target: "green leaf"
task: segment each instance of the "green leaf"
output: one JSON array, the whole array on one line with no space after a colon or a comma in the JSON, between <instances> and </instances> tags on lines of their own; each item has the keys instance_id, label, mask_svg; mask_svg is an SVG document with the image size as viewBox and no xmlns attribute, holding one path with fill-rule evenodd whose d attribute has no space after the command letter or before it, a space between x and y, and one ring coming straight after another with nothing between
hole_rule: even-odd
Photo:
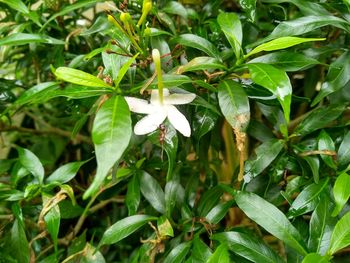
<instances>
[{"instance_id":1,"label":"green leaf","mask_svg":"<svg viewBox=\"0 0 350 263\"><path fill-rule=\"evenodd\" d=\"M332 255L334 254L341 249L350 245L350 212L348 212L339 220L335 226L334 230L332 234L330 243L330 247L327 253L327 254Z\"/></svg>"},{"instance_id":2,"label":"green leaf","mask_svg":"<svg viewBox=\"0 0 350 263\"><path fill-rule=\"evenodd\" d=\"M93 124L92 137L95 148L97 163L97 171L93 182L83 196L85 199L94 194L102 184L108 172L117 161L119 160L126 149L128 147L132 132L131 124L131 120L129 108L124 98L120 96L113 96L106 101L98 111Z\"/></svg>"},{"instance_id":3,"label":"green leaf","mask_svg":"<svg viewBox=\"0 0 350 263\"><path fill-rule=\"evenodd\" d=\"M338 118L344 110L344 105L330 105L328 106L324 106L316 109L312 111L311 112L296 128L294 132L294 134L299 135L305 135L315 131L316 130L326 127L328 124Z\"/></svg>"},{"instance_id":4,"label":"green leaf","mask_svg":"<svg viewBox=\"0 0 350 263\"><path fill-rule=\"evenodd\" d=\"M308 164L311 170L313 177L315 183L317 184L319 181L319 175L320 165L319 158L316 156L303 156L303 158Z\"/></svg>"},{"instance_id":5,"label":"green leaf","mask_svg":"<svg viewBox=\"0 0 350 263\"><path fill-rule=\"evenodd\" d=\"M57 254L58 236L60 224L60 210L58 204L56 204L48 211L44 217L46 228L52 239L54 244L55 251ZM53 197L48 195L47 195L43 194L43 206Z\"/></svg>"},{"instance_id":6,"label":"green leaf","mask_svg":"<svg viewBox=\"0 0 350 263\"><path fill-rule=\"evenodd\" d=\"M131 58L125 63L123 65L119 71L117 77L114 81L115 88L119 86L119 84L129 69L132 64L138 56L140 54L138 53Z\"/></svg>"},{"instance_id":7,"label":"green leaf","mask_svg":"<svg viewBox=\"0 0 350 263\"><path fill-rule=\"evenodd\" d=\"M206 39L196 35L192 34L183 34L173 39L172 42L174 42L181 45L186 46L200 50L212 57L214 57L220 60L221 60L220 55L218 51L214 45Z\"/></svg>"},{"instance_id":8,"label":"green leaf","mask_svg":"<svg viewBox=\"0 0 350 263\"><path fill-rule=\"evenodd\" d=\"M13 225L11 229L10 252L15 259L19 262L28 263L30 262L30 253L28 240L27 240L24 227L22 222L21 224L18 219L15 219Z\"/></svg>"},{"instance_id":9,"label":"green leaf","mask_svg":"<svg viewBox=\"0 0 350 263\"><path fill-rule=\"evenodd\" d=\"M314 58L308 57L301 53L297 53L289 51L280 51L261 56L249 61L248 63L262 63L269 64L287 72L291 72L304 70L321 63Z\"/></svg>"},{"instance_id":10,"label":"green leaf","mask_svg":"<svg viewBox=\"0 0 350 263\"><path fill-rule=\"evenodd\" d=\"M223 193L223 189L219 186L218 185L213 187L204 193L201 197L199 201L197 211L198 209L198 213L201 217L205 217L213 207L217 204L221 197Z\"/></svg>"},{"instance_id":11,"label":"green leaf","mask_svg":"<svg viewBox=\"0 0 350 263\"><path fill-rule=\"evenodd\" d=\"M172 34L169 32L155 28L150 28L151 33L150 34L151 37L163 35L167 35L171 36Z\"/></svg>"},{"instance_id":12,"label":"green leaf","mask_svg":"<svg viewBox=\"0 0 350 263\"><path fill-rule=\"evenodd\" d=\"M317 16L330 15L330 12L329 12L320 4L314 2L301 0L286 0L288 1L284 1L295 5L300 9L303 14L308 15L313 15Z\"/></svg>"},{"instance_id":13,"label":"green leaf","mask_svg":"<svg viewBox=\"0 0 350 263\"><path fill-rule=\"evenodd\" d=\"M176 130L172 125L167 125L166 123L165 138L162 145L159 139L161 135L161 133L158 128L158 130L150 135L149 137L152 143L157 145L163 149L166 153L168 158L168 163L167 178L166 176L167 181L171 180L174 168L174 166L176 162L176 156L178 148L178 138Z\"/></svg>"},{"instance_id":14,"label":"green leaf","mask_svg":"<svg viewBox=\"0 0 350 263\"><path fill-rule=\"evenodd\" d=\"M74 207L76 204L76 199L75 201L74 191L72 187L70 185L66 184L62 184L61 186L60 184L61 192L62 192L68 195L68 196L71 200Z\"/></svg>"},{"instance_id":15,"label":"green leaf","mask_svg":"<svg viewBox=\"0 0 350 263\"><path fill-rule=\"evenodd\" d=\"M174 231L169 220L165 217L167 216L162 216L158 218L157 223L157 228L161 237L174 237Z\"/></svg>"},{"instance_id":16,"label":"green leaf","mask_svg":"<svg viewBox=\"0 0 350 263\"><path fill-rule=\"evenodd\" d=\"M240 21L238 17L235 13L220 13L217 17L217 21L220 27L234 51L237 60L241 58L242 52L242 26Z\"/></svg>"},{"instance_id":17,"label":"green leaf","mask_svg":"<svg viewBox=\"0 0 350 263\"><path fill-rule=\"evenodd\" d=\"M239 0L239 3L242 8L246 13L251 21L253 22L255 21L256 7L256 0Z\"/></svg>"},{"instance_id":18,"label":"green leaf","mask_svg":"<svg viewBox=\"0 0 350 263\"><path fill-rule=\"evenodd\" d=\"M207 262L209 258L212 254L210 249L202 240L199 235L195 235L194 240L193 238L193 243L191 256L192 260L193 263L207 263Z\"/></svg>"},{"instance_id":19,"label":"green leaf","mask_svg":"<svg viewBox=\"0 0 350 263\"><path fill-rule=\"evenodd\" d=\"M127 57L116 54L111 53L107 53L106 50L108 50L115 51L119 53L124 53L124 51L119 48L115 48L116 47L112 46L114 49L111 50L111 49L109 45L106 46L92 51L90 53L85 55L85 60L91 59L101 52L102 52L102 59L104 67L103 74L111 77L114 82L116 80L120 70L123 65L129 58Z\"/></svg>"},{"instance_id":20,"label":"green leaf","mask_svg":"<svg viewBox=\"0 0 350 263\"><path fill-rule=\"evenodd\" d=\"M282 70L276 68L267 64L255 63L253 64L249 64L247 65L249 69L251 76L252 80L259 85L267 89L275 95L280 103L283 109L286 122L289 123L290 117L290 109L291 103L292 87L288 75Z\"/></svg>"},{"instance_id":21,"label":"green leaf","mask_svg":"<svg viewBox=\"0 0 350 263\"><path fill-rule=\"evenodd\" d=\"M242 211L250 218L274 236L283 241L287 245L302 255L307 255L307 250L302 237L296 228L291 224L283 213L276 207L270 203L266 201L257 195L249 192L240 191L236 193L235 199L237 204Z\"/></svg>"},{"instance_id":22,"label":"green leaf","mask_svg":"<svg viewBox=\"0 0 350 263\"><path fill-rule=\"evenodd\" d=\"M245 169L244 173L245 173L244 177L246 181L250 181L250 180L258 175L263 172L265 168L269 166L273 160L277 157L281 150L283 149L284 143L282 140L272 139L270 140L265 142L259 146L255 149L256 156L253 159L252 157L248 159L245 163Z\"/></svg>"},{"instance_id":23,"label":"green leaf","mask_svg":"<svg viewBox=\"0 0 350 263\"><path fill-rule=\"evenodd\" d=\"M55 74L57 78L67 82L89 87L93 87L112 88L102 80L90 74L83 71L71 68L65 67L60 67L56 69Z\"/></svg>"},{"instance_id":24,"label":"green leaf","mask_svg":"<svg viewBox=\"0 0 350 263\"><path fill-rule=\"evenodd\" d=\"M40 193L41 189L40 185L38 184L29 184L25 187L24 198L31 199L35 197Z\"/></svg>"},{"instance_id":25,"label":"green leaf","mask_svg":"<svg viewBox=\"0 0 350 263\"><path fill-rule=\"evenodd\" d=\"M224 263L231 263L231 262L227 246L226 244L221 244L221 245L217 247L217 248L212 255L208 260L206 263L219 263L217 262Z\"/></svg>"},{"instance_id":26,"label":"green leaf","mask_svg":"<svg viewBox=\"0 0 350 263\"><path fill-rule=\"evenodd\" d=\"M26 169L31 173L32 173L34 177L38 180L39 184L43 184L44 173L44 169L38 157L33 153L27 149L22 148L17 146L17 150L19 155L19 160L22 166Z\"/></svg>"},{"instance_id":27,"label":"green leaf","mask_svg":"<svg viewBox=\"0 0 350 263\"><path fill-rule=\"evenodd\" d=\"M7 4L10 7L15 10L25 14L29 14L29 10L25 4L20 0L0 0L0 2Z\"/></svg>"},{"instance_id":28,"label":"green leaf","mask_svg":"<svg viewBox=\"0 0 350 263\"><path fill-rule=\"evenodd\" d=\"M156 180L150 175L147 172L143 171L140 177L140 188L143 195L154 209L163 214L164 214L166 210L164 209L166 208L165 201L165 196L163 191L157 180Z\"/></svg>"},{"instance_id":29,"label":"green leaf","mask_svg":"<svg viewBox=\"0 0 350 263\"><path fill-rule=\"evenodd\" d=\"M176 87L184 84L191 83L192 83L192 79L187 76L183 75L168 74L164 74L163 77L163 81L164 87L169 87L167 88ZM131 92L134 92L139 90L145 86L145 85L149 80L149 79L137 85L130 89ZM156 87L158 84L158 78L156 78L151 82L150 87Z\"/></svg>"},{"instance_id":30,"label":"green leaf","mask_svg":"<svg viewBox=\"0 0 350 263\"><path fill-rule=\"evenodd\" d=\"M214 129L218 117L215 113L210 110L206 108L202 109L198 109L194 117L195 119L192 124L193 134L193 136L197 139L198 143L203 136L209 132Z\"/></svg>"},{"instance_id":31,"label":"green leaf","mask_svg":"<svg viewBox=\"0 0 350 263\"><path fill-rule=\"evenodd\" d=\"M146 224L151 221L157 220L157 217L146 215L134 215L120 220L108 228L104 233L99 245L99 247L103 245L116 243L133 233Z\"/></svg>"},{"instance_id":32,"label":"green leaf","mask_svg":"<svg viewBox=\"0 0 350 263\"><path fill-rule=\"evenodd\" d=\"M186 64L181 66L177 69L177 74L181 74L185 72L196 71L212 69L214 70L217 69L221 69L221 70L226 68L218 59L210 57L196 57Z\"/></svg>"},{"instance_id":33,"label":"green leaf","mask_svg":"<svg viewBox=\"0 0 350 263\"><path fill-rule=\"evenodd\" d=\"M180 207L184 200L185 191L184 190L180 183L176 180L171 180L166 183L165 190L165 200L166 212L169 218L171 218L172 212L175 207L177 203L179 206Z\"/></svg>"},{"instance_id":34,"label":"green leaf","mask_svg":"<svg viewBox=\"0 0 350 263\"><path fill-rule=\"evenodd\" d=\"M308 245L309 251L314 251L323 255L327 252L330 244L331 235L334 227L338 219L331 217L331 212L334 206L331 202L329 196L325 194L321 196L321 197L316 208L311 216L309 227L309 238Z\"/></svg>"},{"instance_id":35,"label":"green leaf","mask_svg":"<svg viewBox=\"0 0 350 263\"><path fill-rule=\"evenodd\" d=\"M343 140L340 145L338 150L337 157L338 162L339 166L344 166L349 164L350 160L350 146L349 148L350 142L350 131L348 132L347 132L343 139Z\"/></svg>"},{"instance_id":36,"label":"green leaf","mask_svg":"<svg viewBox=\"0 0 350 263\"><path fill-rule=\"evenodd\" d=\"M74 178L76 174L82 165L89 161L88 159L87 161L75 162L69 163L64 165L60 167L56 170L46 179L46 183L58 182L62 184L63 184L69 181Z\"/></svg>"},{"instance_id":37,"label":"green leaf","mask_svg":"<svg viewBox=\"0 0 350 263\"><path fill-rule=\"evenodd\" d=\"M211 209L205 217L208 222L212 224L217 224L224 218L228 211L233 205L234 204L234 200L231 200L224 203L220 203Z\"/></svg>"},{"instance_id":38,"label":"green leaf","mask_svg":"<svg viewBox=\"0 0 350 263\"><path fill-rule=\"evenodd\" d=\"M348 32L350 32L350 27L347 21L343 19L333 16L321 15L323 16L315 16L306 16L302 17L292 20L283 22L278 25L268 37L263 40L263 42L281 37L288 36L293 36L305 34L318 28L331 25L338 28L346 30Z\"/></svg>"},{"instance_id":39,"label":"green leaf","mask_svg":"<svg viewBox=\"0 0 350 263\"><path fill-rule=\"evenodd\" d=\"M0 39L0 46L8 45L13 46L23 45L33 43L40 43L58 45L64 45L64 41L53 38L48 36L35 34L21 33L14 33L12 34L7 36Z\"/></svg>"},{"instance_id":40,"label":"green leaf","mask_svg":"<svg viewBox=\"0 0 350 263\"><path fill-rule=\"evenodd\" d=\"M59 83L55 82L44 82L39 84L38 84L29 89L22 93L20 97L15 101L14 105L19 106L21 106L27 104L39 103L44 102L48 99L51 98L50 94L51 94L53 90L55 90L59 88Z\"/></svg>"},{"instance_id":41,"label":"green leaf","mask_svg":"<svg viewBox=\"0 0 350 263\"><path fill-rule=\"evenodd\" d=\"M241 132L245 132L248 126L250 118L250 110L248 98L241 84L232 80L227 80L221 82L218 87L218 96L220 108L228 123L232 126L234 130Z\"/></svg>"},{"instance_id":42,"label":"green leaf","mask_svg":"<svg viewBox=\"0 0 350 263\"><path fill-rule=\"evenodd\" d=\"M100 251L96 251L96 248L89 243L86 243L86 244L83 250L85 252L83 253L79 253L77 259L82 263L104 263L106 262L101 252Z\"/></svg>"},{"instance_id":43,"label":"green leaf","mask_svg":"<svg viewBox=\"0 0 350 263\"><path fill-rule=\"evenodd\" d=\"M12 210L15 216L12 227L10 231L10 238L9 242L6 247L8 247L8 250L11 256L19 262L28 263L30 262L30 249L28 241L26 236L25 229L25 225L24 225L22 212L18 204L14 204L12 207Z\"/></svg>"},{"instance_id":44,"label":"green leaf","mask_svg":"<svg viewBox=\"0 0 350 263\"><path fill-rule=\"evenodd\" d=\"M321 89L312 103L311 106L313 106L320 102L323 98L332 93L339 90L345 86L350 80L350 63L347 62L350 60L350 52L345 52L336 60L330 65L326 78L326 81L322 84Z\"/></svg>"},{"instance_id":45,"label":"green leaf","mask_svg":"<svg viewBox=\"0 0 350 263\"><path fill-rule=\"evenodd\" d=\"M272 139L275 137L270 128L265 125L262 123L253 119L254 120L251 120L248 127L247 132L250 136L256 139L261 142L267 141Z\"/></svg>"},{"instance_id":46,"label":"green leaf","mask_svg":"<svg viewBox=\"0 0 350 263\"><path fill-rule=\"evenodd\" d=\"M255 48L246 55L245 54L245 58L247 58L254 54L264 51L273 51L287 48L303 43L308 42L319 41L323 41L326 39L324 38L306 38L292 37L289 36L285 37L281 37L260 45Z\"/></svg>"},{"instance_id":47,"label":"green leaf","mask_svg":"<svg viewBox=\"0 0 350 263\"><path fill-rule=\"evenodd\" d=\"M108 22L107 17L108 16L98 16L95 22L87 29L80 33L80 36L87 36L95 33L102 32L107 29L113 26L112 25L112 24Z\"/></svg>"},{"instance_id":48,"label":"green leaf","mask_svg":"<svg viewBox=\"0 0 350 263\"><path fill-rule=\"evenodd\" d=\"M347 173L343 173L339 175L338 176L333 187L333 193L336 207L335 208L332 213L333 217L338 215L340 213L344 206L347 202L350 196L350 177Z\"/></svg>"},{"instance_id":49,"label":"green leaf","mask_svg":"<svg viewBox=\"0 0 350 263\"><path fill-rule=\"evenodd\" d=\"M167 3L163 9L164 12L171 14L178 15L184 18L185 19L187 19L187 9L180 3L175 1L171 1Z\"/></svg>"},{"instance_id":50,"label":"green leaf","mask_svg":"<svg viewBox=\"0 0 350 263\"><path fill-rule=\"evenodd\" d=\"M166 257L163 262L164 263L182 263L189 251L191 246L191 242L185 242L187 243L182 243L178 245L170 251L170 252Z\"/></svg>"},{"instance_id":51,"label":"green leaf","mask_svg":"<svg viewBox=\"0 0 350 263\"><path fill-rule=\"evenodd\" d=\"M48 93L46 99L50 99L56 97L65 97L73 99L79 99L93 97L100 96L106 94L110 94L112 91L110 87L109 88L105 87L93 87L83 86L72 84L70 84L63 88L53 90L53 91Z\"/></svg>"},{"instance_id":52,"label":"green leaf","mask_svg":"<svg viewBox=\"0 0 350 263\"><path fill-rule=\"evenodd\" d=\"M221 116L221 114L220 112L214 104L209 101L206 100L199 96L196 96L195 100L191 102L191 105L199 106L209 110L211 111L218 116Z\"/></svg>"},{"instance_id":53,"label":"green leaf","mask_svg":"<svg viewBox=\"0 0 350 263\"><path fill-rule=\"evenodd\" d=\"M156 14L161 23L168 27L175 36L177 34L176 29L174 23L175 21L169 16L165 13L160 11L159 10Z\"/></svg>"},{"instance_id":54,"label":"green leaf","mask_svg":"<svg viewBox=\"0 0 350 263\"><path fill-rule=\"evenodd\" d=\"M329 180L327 179L323 180L318 183L313 183L305 187L293 202L291 206L287 215L290 218L296 217L305 213L309 212L316 207L320 200L320 196L324 190L328 185Z\"/></svg>"},{"instance_id":55,"label":"green leaf","mask_svg":"<svg viewBox=\"0 0 350 263\"><path fill-rule=\"evenodd\" d=\"M318 138L318 150L321 151L335 151L335 146L333 141L326 131L322 130L319 135ZM332 157L333 156L322 154L320 156L325 163L325 164L331 168L336 169L337 167Z\"/></svg>"},{"instance_id":56,"label":"green leaf","mask_svg":"<svg viewBox=\"0 0 350 263\"><path fill-rule=\"evenodd\" d=\"M306 256L303 260L302 263L316 263L314 262L321 263L330 263L330 262L327 258L320 255L316 253L311 253L307 255Z\"/></svg>"},{"instance_id":57,"label":"green leaf","mask_svg":"<svg viewBox=\"0 0 350 263\"><path fill-rule=\"evenodd\" d=\"M275 252L261 240L258 239L252 235L247 234L238 232L223 232L225 233L213 234L212 239L216 240L223 244L227 245L230 250L235 253L245 258L254 262L265 263L283 263L284 261L280 258L276 252Z\"/></svg>"},{"instance_id":58,"label":"green leaf","mask_svg":"<svg viewBox=\"0 0 350 263\"><path fill-rule=\"evenodd\" d=\"M131 178L128 184L127 189L127 193L125 199L126 205L128 209L128 215L131 216L136 214L140 201L140 183L139 176L136 174L134 174Z\"/></svg>"}]
</instances>

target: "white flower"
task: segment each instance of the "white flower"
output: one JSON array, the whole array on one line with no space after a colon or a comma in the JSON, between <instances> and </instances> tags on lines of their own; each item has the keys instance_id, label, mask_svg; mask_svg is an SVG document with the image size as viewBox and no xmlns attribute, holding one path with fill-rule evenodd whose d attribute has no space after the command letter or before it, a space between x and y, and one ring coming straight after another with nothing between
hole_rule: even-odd
<instances>
[{"instance_id":1,"label":"white flower","mask_svg":"<svg viewBox=\"0 0 350 263\"><path fill-rule=\"evenodd\" d=\"M125 97L130 109L130 111L143 114L149 114L137 122L134 128L134 133L137 135L142 135L150 133L156 130L164 121L167 118L174 127L177 130L185 136L189 137L191 133L191 129L189 123L185 117L174 105L186 104L191 102L195 99L196 95L192 93L182 94L178 93L170 94L168 89L163 89L163 103L160 102L158 90L152 90L150 102L149 104L146 100L130 97Z\"/></svg>"}]
</instances>

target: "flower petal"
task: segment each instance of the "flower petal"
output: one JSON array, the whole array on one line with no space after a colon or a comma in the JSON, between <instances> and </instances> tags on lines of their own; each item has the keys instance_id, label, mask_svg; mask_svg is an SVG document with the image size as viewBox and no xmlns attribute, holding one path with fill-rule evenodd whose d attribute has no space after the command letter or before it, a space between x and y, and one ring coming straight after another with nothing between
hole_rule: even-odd
<instances>
[{"instance_id":1,"label":"flower petal","mask_svg":"<svg viewBox=\"0 0 350 263\"><path fill-rule=\"evenodd\" d=\"M169 104L175 105L186 104L191 102L195 99L196 95L192 93L181 94L179 93L175 93L168 96L164 97L164 104L170 105Z\"/></svg>"},{"instance_id":2,"label":"flower petal","mask_svg":"<svg viewBox=\"0 0 350 263\"><path fill-rule=\"evenodd\" d=\"M175 106L169 105L167 106L168 110L168 118L170 122L174 127L177 130L186 137L189 137L191 134L191 129L189 123L186 118Z\"/></svg>"},{"instance_id":3,"label":"flower petal","mask_svg":"<svg viewBox=\"0 0 350 263\"><path fill-rule=\"evenodd\" d=\"M156 110L154 106L148 103L149 102L145 100L132 97L124 97L126 101L128 104L130 111L143 114L150 114L155 112Z\"/></svg>"},{"instance_id":4,"label":"flower petal","mask_svg":"<svg viewBox=\"0 0 350 263\"><path fill-rule=\"evenodd\" d=\"M167 115L166 112L167 111L157 111L159 112L155 112L146 116L136 123L135 127L134 128L134 133L137 135L143 135L152 132L158 128L161 123L165 120Z\"/></svg>"}]
</instances>

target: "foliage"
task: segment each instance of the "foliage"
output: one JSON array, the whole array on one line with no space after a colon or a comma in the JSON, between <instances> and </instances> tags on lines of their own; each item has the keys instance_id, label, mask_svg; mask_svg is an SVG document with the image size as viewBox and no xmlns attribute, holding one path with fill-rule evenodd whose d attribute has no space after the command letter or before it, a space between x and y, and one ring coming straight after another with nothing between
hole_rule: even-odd
<instances>
[{"instance_id":1,"label":"foliage","mask_svg":"<svg viewBox=\"0 0 350 263\"><path fill-rule=\"evenodd\" d=\"M0 141L0 203L0 262L259 262L345 262L350 241L350 215L348 201L350 194L350 132L349 128L350 72L350 5L350 1L264 0L209 1L201 0L161 1L38 0L0 0Z\"/></svg>"}]
</instances>

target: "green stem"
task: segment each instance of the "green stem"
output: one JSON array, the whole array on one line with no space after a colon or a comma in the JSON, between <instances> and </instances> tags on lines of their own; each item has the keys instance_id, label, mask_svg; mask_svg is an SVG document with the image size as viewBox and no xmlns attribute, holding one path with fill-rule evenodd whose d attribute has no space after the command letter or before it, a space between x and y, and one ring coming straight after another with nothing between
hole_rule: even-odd
<instances>
[{"instance_id":1,"label":"green stem","mask_svg":"<svg viewBox=\"0 0 350 263\"><path fill-rule=\"evenodd\" d=\"M130 27L131 17L129 13L123 13L120 15L120 19L123 23L130 40L136 49L142 54L143 54L143 52L141 48L136 41Z\"/></svg>"},{"instance_id":2,"label":"green stem","mask_svg":"<svg viewBox=\"0 0 350 263\"><path fill-rule=\"evenodd\" d=\"M158 50L159 49L153 49L152 54L153 59L155 66L155 70L157 75L158 81L158 86L159 100L162 105L163 103L163 88L164 86L162 78L162 72L161 65L160 54Z\"/></svg>"}]
</instances>

